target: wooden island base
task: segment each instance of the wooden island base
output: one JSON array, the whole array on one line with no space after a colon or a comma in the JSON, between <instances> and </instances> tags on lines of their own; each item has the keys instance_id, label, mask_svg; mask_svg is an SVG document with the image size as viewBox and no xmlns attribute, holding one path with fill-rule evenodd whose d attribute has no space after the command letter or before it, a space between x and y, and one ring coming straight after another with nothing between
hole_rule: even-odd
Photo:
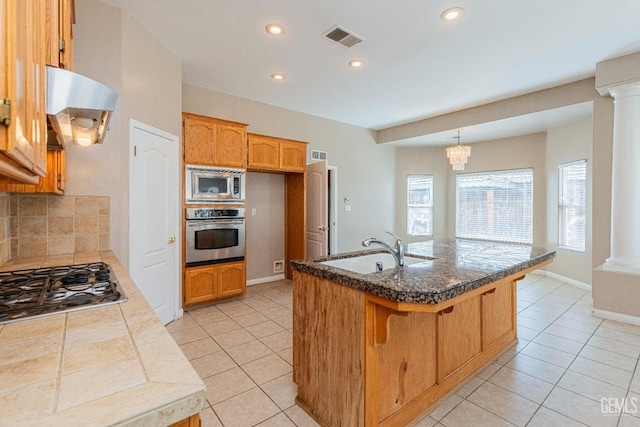
<instances>
[{"instance_id":1,"label":"wooden island base","mask_svg":"<svg viewBox=\"0 0 640 427\"><path fill-rule=\"evenodd\" d=\"M516 282L541 265L532 268L504 278L438 304L427 304L396 302L315 276L294 270L293 365L293 378L298 387L297 403L322 426L406 426L428 412L439 401L477 371L493 360L516 342Z\"/></svg>"}]
</instances>

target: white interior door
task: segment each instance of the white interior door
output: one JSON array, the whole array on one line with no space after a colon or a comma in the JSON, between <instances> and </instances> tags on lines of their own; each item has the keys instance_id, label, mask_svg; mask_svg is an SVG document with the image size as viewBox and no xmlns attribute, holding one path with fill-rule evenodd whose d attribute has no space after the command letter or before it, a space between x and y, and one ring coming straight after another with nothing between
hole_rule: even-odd
<instances>
[{"instance_id":1,"label":"white interior door","mask_svg":"<svg viewBox=\"0 0 640 427\"><path fill-rule=\"evenodd\" d=\"M179 316L178 298L180 285L179 274L179 213L178 186L179 137L130 119L131 170L130 189L130 275L164 325Z\"/></svg>"},{"instance_id":2,"label":"white interior door","mask_svg":"<svg viewBox=\"0 0 640 427\"><path fill-rule=\"evenodd\" d=\"M307 253L307 258L312 258L327 255L328 218L327 217L327 166L325 161L308 164L306 169L307 191L307 233L306 237Z\"/></svg>"}]
</instances>

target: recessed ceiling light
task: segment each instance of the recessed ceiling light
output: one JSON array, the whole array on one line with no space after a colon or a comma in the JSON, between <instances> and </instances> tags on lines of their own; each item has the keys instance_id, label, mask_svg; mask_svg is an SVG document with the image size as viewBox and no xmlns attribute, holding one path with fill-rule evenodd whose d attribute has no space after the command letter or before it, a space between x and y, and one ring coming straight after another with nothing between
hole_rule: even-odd
<instances>
[{"instance_id":1,"label":"recessed ceiling light","mask_svg":"<svg viewBox=\"0 0 640 427\"><path fill-rule=\"evenodd\" d=\"M358 59L354 59L350 61L349 61L348 65L353 68L358 68L362 67L363 63L363 61Z\"/></svg>"},{"instance_id":2,"label":"recessed ceiling light","mask_svg":"<svg viewBox=\"0 0 640 427\"><path fill-rule=\"evenodd\" d=\"M271 78L275 80L283 80L285 79L285 75L281 73L273 73L272 75L271 73Z\"/></svg>"},{"instance_id":3,"label":"recessed ceiling light","mask_svg":"<svg viewBox=\"0 0 640 427\"><path fill-rule=\"evenodd\" d=\"M272 35L282 35L284 32L284 28L282 25L274 23L270 23L272 24L268 24L265 28L268 33Z\"/></svg>"},{"instance_id":4,"label":"recessed ceiling light","mask_svg":"<svg viewBox=\"0 0 640 427\"><path fill-rule=\"evenodd\" d=\"M464 9L460 7L451 7L453 8L446 9L441 15L441 19L445 21L451 21L459 18L464 15Z\"/></svg>"}]
</instances>

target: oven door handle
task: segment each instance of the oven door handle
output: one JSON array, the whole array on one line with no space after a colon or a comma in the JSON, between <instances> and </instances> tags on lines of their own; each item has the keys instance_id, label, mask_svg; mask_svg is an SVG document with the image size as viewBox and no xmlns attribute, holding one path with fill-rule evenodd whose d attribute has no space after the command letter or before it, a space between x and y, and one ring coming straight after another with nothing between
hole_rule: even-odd
<instances>
[{"instance_id":1,"label":"oven door handle","mask_svg":"<svg viewBox=\"0 0 640 427\"><path fill-rule=\"evenodd\" d=\"M220 220L212 219L205 220L187 220L187 227L197 227L211 225L240 225L244 224L244 219L235 219L231 220L227 219L218 219Z\"/></svg>"}]
</instances>

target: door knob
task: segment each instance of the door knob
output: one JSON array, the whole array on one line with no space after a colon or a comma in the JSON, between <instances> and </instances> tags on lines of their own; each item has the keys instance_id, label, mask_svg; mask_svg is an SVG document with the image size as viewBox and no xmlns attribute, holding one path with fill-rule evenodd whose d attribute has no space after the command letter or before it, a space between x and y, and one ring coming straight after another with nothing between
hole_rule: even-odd
<instances>
[{"instance_id":1,"label":"door knob","mask_svg":"<svg viewBox=\"0 0 640 427\"><path fill-rule=\"evenodd\" d=\"M168 242L169 244L173 244L176 240L175 237L171 236L170 238L169 236Z\"/></svg>"}]
</instances>

